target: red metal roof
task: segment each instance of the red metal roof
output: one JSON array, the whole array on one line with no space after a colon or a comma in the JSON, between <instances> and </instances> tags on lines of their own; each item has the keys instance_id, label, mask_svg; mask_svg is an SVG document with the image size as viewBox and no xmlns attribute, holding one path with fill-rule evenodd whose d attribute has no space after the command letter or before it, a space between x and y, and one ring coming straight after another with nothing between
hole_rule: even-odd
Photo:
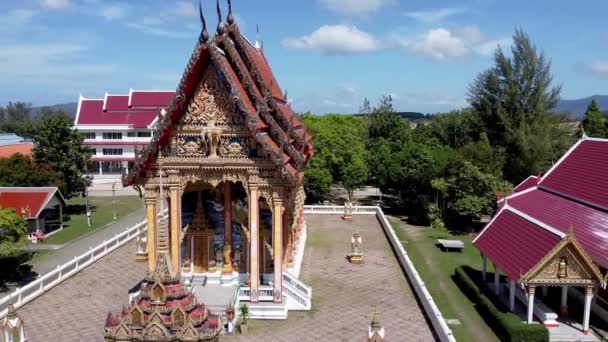
<instances>
[{"instance_id":1,"label":"red metal roof","mask_svg":"<svg viewBox=\"0 0 608 342\"><path fill-rule=\"evenodd\" d=\"M108 95L103 99L90 99L80 98L78 109L76 116L75 125L126 125L135 128L147 128L157 117L160 109L167 106L176 92L170 91L136 91L132 90L128 95Z\"/></svg>"},{"instance_id":2,"label":"red metal roof","mask_svg":"<svg viewBox=\"0 0 608 342\"><path fill-rule=\"evenodd\" d=\"M538 184L539 180L540 179L536 176L530 176L527 178L519 184L512 190L515 192L520 192L535 186Z\"/></svg>"},{"instance_id":3,"label":"red metal roof","mask_svg":"<svg viewBox=\"0 0 608 342\"><path fill-rule=\"evenodd\" d=\"M37 218L53 196L57 196L65 205L65 201L59 191L56 187L0 187L0 208L13 208L18 215L27 219L33 219Z\"/></svg>"},{"instance_id":4,"label":"red metal roof","mask_svg":"<svg viewBox=\"0 0 608 342\"><path fill-rule=\"evenodd\" d=\"M510 279L517 280L531 269L554 247L561 241L560 237L532 222L507 209L503 209L475 240L474 245L506 274Z\"/></svg>"},{"instance_id":5,"label":"red metal roof","mask_svg":"<svg viewBox=\"0 0 608 342\"><path fill-rule=\"evenodd\" d=\"M606 209L608 208L608 140L604 139L597 139L587 138L580 141L545 175L540 183L540 187L544 188L556 193Z\"/></svg>"},{"instance_id":6,"label":"red metal roof","mask_svg":"<svg viewBox=\"0 0 608 342\"><path fill-rule=\"evenodd\" d=\"M22 143L7 145L0 145L0 158L8 158L17 153L21 154L25 156L30 157L32 154L33 147L33 143L27 142L26 143Z\"/></svg>"},{"instance_id":7,"label":"red metal roof","mask_svg":"<svg viewBox=\"0 0 608 342\"><path fill-rule=\"evenodd\" d=\"M586 251L594 260L598 264L605 268L608 268L608 212L562 197L540 189L537 189L521 195L508 198L508 205L515 208L540 221L564 233L568 232L571 226L574 228L576 238Z\"/></svg>"}]
</instances>

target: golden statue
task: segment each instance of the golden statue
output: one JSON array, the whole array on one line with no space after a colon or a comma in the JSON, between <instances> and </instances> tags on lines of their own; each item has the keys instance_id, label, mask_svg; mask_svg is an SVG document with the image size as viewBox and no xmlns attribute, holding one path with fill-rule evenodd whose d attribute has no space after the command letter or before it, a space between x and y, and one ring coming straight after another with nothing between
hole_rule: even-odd
<instances>
[{"instance_id":1,"label":"golden statue","mask_svg":"<svg viewBox=\"0 0 608 342\"><path fill-rule=\"evenodd\" d=\"M227 243L226 242L223 249L224 265L223 263L222 273L226 274L231 273L233 272L231 256L231 246Z\"/></svg>"}]
</instances>

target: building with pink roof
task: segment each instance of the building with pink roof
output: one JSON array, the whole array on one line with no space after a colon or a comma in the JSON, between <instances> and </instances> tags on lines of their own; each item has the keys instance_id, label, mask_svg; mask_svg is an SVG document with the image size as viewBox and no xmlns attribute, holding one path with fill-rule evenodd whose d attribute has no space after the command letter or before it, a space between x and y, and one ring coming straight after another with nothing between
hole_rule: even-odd
<instances>
[{"instance_id":1,"label":"building with pink roof","mask_svg":"<svg viewBox=\"0 0 608 342\"><path fill-rule=\"evenodd\" d=\"M131 89L128 94L107 94L100 99L79 98L74 128L83 133L85 138L84 144L92 150L92 162L89 168L89 172L95 183L112 182L119 181L123 173L127 173L132 166L137 156L151 141L153 130L163 109L171 102L175 92L164 90L135 90Z\"/></svg>"}]
</instances>

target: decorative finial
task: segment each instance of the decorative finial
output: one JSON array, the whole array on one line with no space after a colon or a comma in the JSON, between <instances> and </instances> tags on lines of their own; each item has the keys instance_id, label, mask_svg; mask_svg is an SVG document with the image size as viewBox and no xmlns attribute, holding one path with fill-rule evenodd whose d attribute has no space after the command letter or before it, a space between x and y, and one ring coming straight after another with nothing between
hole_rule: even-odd
<instances>
[{"instance_id":1,"label":"decorative finial","mask_svg":"<svg viewBox=\"0 0 608 342\"><path fill-rule=\"evenodd\" d=\"M223 34L224 32L224 27L222 23L222 17L220 4L219 0L216 0L216 7L218 18L218 23L217 30L218 34Z\"/></svg>"},{"instance_id":2,"label":"decorative finial","mask_svg":"<svg viewBox=\"0 0 608 342\"><path fill-rule=\"evenodd\" d=\"M235 20L232 11L232 1L230 0L228 0L228 6L229 12L227 18L227 23L230 25L234 24Z\"/></svg>"},{"instance_id":3,"label":"decorative finial","mask_svg":"<svg viewBox=\"0 0 608 342\"><path fill-rule=\"evenodd\" d=\"M200 19L203 27L202 36L201 34L202 40L203 42L207 42L209 38L209 34L207 30L206 20L205 19L203 14L202 5L202 0L199 0L199 13Z\"/></svg>"},{"instance_id":4,"label":"decorative finial","mask_svg":"<svg viewBox=\"0 0 608 342\"><path fill-rule=\"evenodd\" d=\"M255 47L256 49L260 49L260 41L259 24L256 24L256 36Z\"/></svg>"},{"instance_id":5,"label":"decorative finial","mask_svg":"<svg viewBox=\"0 0 608 342\"><path fill-rule=\"evenodd\" d=\"M573 236L575 235L575 230L574 225L570 225L568 232L568 235Z\"/></svg>"},{"instance_id":6,"label":"decorative finial","mask_svg":"<svg viewBox=\"0 0 608 342\"><path fill-rule=\"evenodd\" d=\"M581 139L584 140L588 138L588 137L585 131L584 126L581 122L580 126L582 134Z\"/></svg>"}]
</instances>

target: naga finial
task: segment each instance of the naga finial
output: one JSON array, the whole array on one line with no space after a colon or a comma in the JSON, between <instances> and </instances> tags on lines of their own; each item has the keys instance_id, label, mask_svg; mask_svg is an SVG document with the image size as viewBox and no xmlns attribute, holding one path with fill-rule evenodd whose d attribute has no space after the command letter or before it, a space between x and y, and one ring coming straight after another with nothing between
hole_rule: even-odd
<instances>
[{"instance_id":1,"label":"naga finial","mask_svg":"<svg viewBox=\"0 0 608 342\"><path fill-rule=\"evenodd\" d=\"M234 24L235 20L232 10L232 1L230 0L228 0L228 8L229 12L227 18L227 23L230 25Z\"/></svg>"},{"instance_id":2,"label":"naga finial","mask_svg":"<svg viewBox=\"0 0 608 342\"><path fill-rule=\"evenodd\" d=\"M209 34L207 30L206 20L205 20L202 8L202 0L199 0L199 15L202 25L203 29L201 37L203 42L207 42L209 38Z\"/></svg>"},{"instance_id":3,"label":"naga finial","mask_svg":"<svg viewBox=\"0 0 608 342\"><path fill-rule=\"evenodd\" d=\"M218 34L223 34L224 32L224 27L222 23L222 17L220 4L219 0L216 0L216 7L218 18L218 23L217 30Z\"/></svg>"}]
</instances>

